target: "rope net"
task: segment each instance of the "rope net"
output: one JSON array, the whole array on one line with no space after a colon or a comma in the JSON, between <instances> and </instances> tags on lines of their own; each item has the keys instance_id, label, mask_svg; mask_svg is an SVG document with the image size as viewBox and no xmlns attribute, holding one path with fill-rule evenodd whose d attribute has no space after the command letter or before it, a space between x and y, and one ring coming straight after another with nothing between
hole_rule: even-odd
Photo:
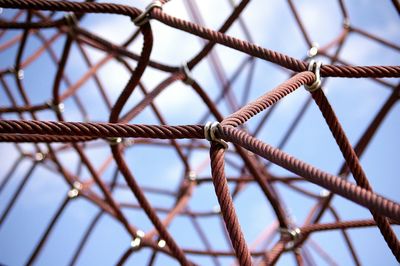
<instances>
[{"instance_id":1,"label":"rope net","mask_svg":"<svg viewBox=\"0 0 400 266\"><path fill-rule=\"evenodd\" d=\"M2 11L0 23L0 119L1 163L0 262L8 264L38 264L227 265L272 265L277 263L304 265L368 264L373 256L386 266L400 260L400 244L394 231L400 221L399 184L394 156L399 144L394 117L398 111L400 66L397 21L392 28L372 23L399 18L399 1L373 2L356 7L346 1L272 1L268 4L263 1L155 1L147 7L142 3L99 3L95 1L0 0Z\"/></svg>"}]
</instances>

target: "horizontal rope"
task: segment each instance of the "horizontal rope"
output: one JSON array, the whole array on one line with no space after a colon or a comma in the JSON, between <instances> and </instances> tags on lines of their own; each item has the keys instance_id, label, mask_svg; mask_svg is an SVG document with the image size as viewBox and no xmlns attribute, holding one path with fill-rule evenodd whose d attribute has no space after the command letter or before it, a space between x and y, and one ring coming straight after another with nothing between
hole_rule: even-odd
<instances>
[{"instance_id":1,"label":"horizontal rope","mask_svg":"<svg viewBox=\"0 0 400 266\"><path fill-rule=\"evenodd\" d=\"M96 137L80 136L60 136L44 135L34 134L30 135L12 134L0 134L0 142L29 143L40 143L67 142L82 142L94 140L96 139Z\"/></svg>"},{"instance_id":2,"label":"horizontal rope","mask_svg":"<svg viewBox=\"0 0 400 266\"><path fill-rule=\"evenodd\" d=\"M179 126L159 125L140 125L113 123L71 122L38 121L36 120L0 120L0 133L27 134L41 134L57 136L63 136L67 135L74 136L97 137L133 137L164 139L178 139L187 138L204 139L203 126L199 125L183 125Z\"/></svg>"}]
</instances>

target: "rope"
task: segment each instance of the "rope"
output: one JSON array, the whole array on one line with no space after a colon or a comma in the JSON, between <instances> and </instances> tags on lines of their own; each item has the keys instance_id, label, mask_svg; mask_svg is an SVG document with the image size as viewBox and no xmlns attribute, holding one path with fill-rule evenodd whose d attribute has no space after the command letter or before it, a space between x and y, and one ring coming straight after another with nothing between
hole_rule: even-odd
<instances>
[{"instance_id":1,"label":"rope","mask_svg":"<svg viewBox=\"0 0 400 266\"><path fill-rule=\"evenodd\" d=\"M195 265L195 256L209 256L215 265L220 265L219 257L226 256L236 259L239 265L274 265L285 252L292 252L298 265L313 264L308 242L312 234L341 229L350 253L356 265L360 263L356 250L347 231L354 228L377 227L396 259L400 263L400 244L392 227L400 223L400 204L375 192L359 160L386 117L398 101L400 85L394 86L391 81L400 77L400 66L369 66L349 65L339 56L349 35L358 34L396 52L400 51L399 46L351 24L345 1L337 0L343 20L343 30L329 43L322 47L313 41L294 3L289 0L289 8L309 50L305 61L255 44L242 15L251 2L243 0L236 4L230 0L231 12L217 30L208 28L195 2L186 3L192 22L166 13L161 8L170 1L153 1L143 10L131 6L109 3L38 0L0 0L0 7L17 9L13 15L0 20L0 41L10 30L18 34L0 44L0 52L7 53L16 46L15 62L7 68L0 70L0 89L8 103L2 100L0 108L0 142L17 151L20 156L0 182L0 196L23 161L30 160L32 164L0 216L0 229L8 218L37 166L44 167L64 179L70 188L27 260L27 264L35 263L58 221L74 199L81 198L94 204L100 211L86 230L71 261L75 263L103 213L107 214L122 226L133 241L116 263L121 265L142 248L151 249L148 265L153 265L161 252L184 265ZM378 85L392 91L390 95L353 148L323 89L327 77L356 78L370 78ZM284 147L314 99L343 156L343 165L337 175L326 172L283 151ZM135 174L137 166L128 161L126 151L140 145L171 148L183 166L183 175L176 190L142 186ZM279 225L279 237L275 238L276 229L263 232L252 246L246 242L247 231L235 201L251 184L260 188ZM152 54L154 42L153 38L152 21L201 38L202 48L188 60L179 65L156 61ZM170 87L179 82L197 96L206 111L197 124L181 125L170 125L157 101ZM307 100L276 148L257 138L279 103L303 85L311 94L312 99ZM87 14L112 14L129 17L132 24L125 42L120 45L91 32L81 23ZM266 61L291 75L289 79L252 101L248 101L254 77L256 58ZM33 83L27 78L30 69L46 52L56 69L51 90L52 94L41 102L30 100ZM316 201L316 205L311 210L304 224L300 226L292 218L278 187L283 186ZM103 66L115 60L129 72L131 78L115 99L109 95L111 89L104 85L100 73ZM89 115L97 106L88 106L79 92L92 79L109 112L108 123L91 120ZM170 228L181 215L190 221L206 249L186 248ZM370 211L374 220L343 220L335 210L332 200L335 194ZM192 210L191 201L198 186L212 183L219 204L215 209L203 211ZM199 221L200 217L211 217L221 221L229 250L214 249L213 238ZM217 44L227 47L246 55L243 61L230 77L227 72L216 48ZM194 69L208 59L221 91L205 90ZM70 59L77 51L81 54L88 69L77 82L69 77ZM146 233L137 227L136 221L129 218L124 209L138 209L143 211L153 228ZM101 166L92 162L87 148L110 146L111 153ZM143 77L152 75L155 71L165 74L162 81L149 91ZM135 204L117 199L114 188L130 190L137 200ZM232 85L244 73L246 68L249 72L244 82L245 89L241 100ZM79 169L73 169L61 159L64 152L74 153L79 159ZM171 197L173 204L169 207L158 207L149 193ZM193 154L208 149L210 159L195 167L192 162ZM68 122L70 103L74 103L85 122ZM150 124L138 123L147 109L152 111L157 122ZM271 163L291 172L292 176L275 176L270 168ZM309 182L327 190L320 195L297 184ZM241 28L244 40L226 34L234 25ZM320 223L320 219L327 210L334 214L335 222ZM139 39L144 43L139 53L130 52L130 45ZM110 164L116 167L112 182L104 177ZM89 49L105 54L102 59L93 61ZM211 168L211 177L198 176L208 164ZM320 248L316 252L330 263L333 259ZM57 121L45 121L40 118L50 113ZM221 102L227 102L228 115L223 116ZM327 57L331 62L322 64L317 57ZM59 56L54 45L63 42ZM31 46L32 37L40 43L39 47ZM139 101L134 92L141 89L142 97ZM400 14L399 4L393 0L393 7ZM351 173L357 184L345 179ZM235 176L229 175L232 168L239 174ZM151 172L153 165L152 159L147 167ZM116 181L120 173L124 181ZM204 140L209 140L210 146L204 144ZM219 121L205 123L209 119ZM61 17L60 12L69 12Z\"/></svg>"}]
</instances>

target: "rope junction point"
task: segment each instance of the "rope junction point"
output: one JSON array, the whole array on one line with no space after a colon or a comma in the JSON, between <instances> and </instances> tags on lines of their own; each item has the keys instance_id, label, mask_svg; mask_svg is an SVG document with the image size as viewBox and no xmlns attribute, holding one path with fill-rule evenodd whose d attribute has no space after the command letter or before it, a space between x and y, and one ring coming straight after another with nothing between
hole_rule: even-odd
<instances>
[{"instance_id":1,"label":"rope junction point","mask_svg":"<svg viewBox=\"0 0 400 266\"><path fill-rule=\"evenodd\" d=\"M320 61L316 61L312 59L313 60L310 60L308 67L308 71L310 71L314 73L315 77L315 81L310 85L305 84L304 86L308 91L313 92L321 88L321 80L320 71L322 64L322 62Z\"/></svg>"},{"instance_id":2,"label":"rope junction point","mask_svg":"<svg viewBox=\"0 0 400 266\"><path fill-rule=\"evenodd\" d=\"M23 80L24 78L24 70L22 69L18 69L18 71L16 67L12 67L9 69L10 73L12 73L16 75L16 76L19 80Z\"/></svg>"},{"instance_id":3,"label":"rope junction point","mask_svg":"<svg viewBox=\"0 0 400 266\"><path fill-rule=\"evenodd\" d=\"M57 113L63 113L65 109L65 107L64 103L60 102L59 104L53 104L55 103L51 100L50 100L46 102L46 105L50 108Z\"/></svg>"},{"instance_id":4,"label":"rope junction point","mask_svg":"<svg viewBox=\"0 0 400 266\"><path fill-rule=\"evenodd\" d=\"M182 67L181 68L183 72L185 75L185 79L182 80L184 83L188 85L192 85L195 81L193 77L191 72L188 67L187 62L183 62L185 63L182 63Z\"/></svg>"},{"instance_id":5,"label":"rope junction point","mask_svg":"<svg viewBox=\"0 0 400 266\"><path fill-rule=\"evenodd\" d=\"M64 17L66 19L67 23L70 27L73 27L77 25L78 24L78 20L74 12L69 12L65 14Z\"/></svg>"},{"instance_id":6,"label":"rope junction point","mask_svg":"<svg viewBox=\"0 0 400 266\"><path fill-rule=\"evenodd\" d=\"M228 143L221 139L216 137L216 130L220 130L221 128L221 127L220 123L216 121L217 122L207 122L204 127L204 133L205 139L211 142L213 141L218 143L221 144L224 149L227 149L228 147Z\"/></svg>"},{"instance_id":7,"label":"rope junction point","mask_svg":"<svg viewBox=\"0 0 400 266\"><path fill-rule=\"evenodd\" d=\"M290 251L294 250L296 243L296 241L300 239L301 233L301 229L299 228L290 229L286 228L279 228L279 232L283 235L289 236L290 237L290 241L286 243L285 247L285 251Z\"/></svg>"},{"instance_id":8,"label":"rope junction point","mask_svg":"<svg viewBox=\"0 0 400 266\"><path fill-rule=\"evenodd\" d=\"M122 144L124 143L124 139L120 137L111 137L106 139L109 144L113 146L115 145Z\"/></svg>"},{"instance_id":9,"label":"rope junction point","mask_svg":"<svg viewBox=\"0 0 400 266\"><path fill-rule=\"evenodd\" d=\"M139 27L143 25L148 22L150 17L149 15L152 9L154 8L158 8L162 9L162 2L157 0L148 5L142 13L134 19L132 20L135 25Z\"/></svg>"},{"instance_id":10,"label":"rope junction point","mask_svg":"<svg viewBox=\"0 0 400 266\"><path fill-rule=\"evenodd\" d=\"M131 247L134 248L139 248L141 244L142 240L145 236L145 233L141 230L137 230L136 232L136 236L131 242Z\"/></svg>"}]
</instances>

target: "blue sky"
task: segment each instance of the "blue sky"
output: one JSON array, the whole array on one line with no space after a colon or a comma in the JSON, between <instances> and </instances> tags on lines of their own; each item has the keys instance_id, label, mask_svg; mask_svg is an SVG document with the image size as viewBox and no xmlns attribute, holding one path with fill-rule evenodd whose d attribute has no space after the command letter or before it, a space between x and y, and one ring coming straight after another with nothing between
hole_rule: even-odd
<instances>
[{"instance_id":1,"label":"blue sky","mask_svg":"<svg viewBox=\"0 0 400 266\"><path fill-rule=\"evenodd\" d=\"M69 188L61 178L42 166L38 165L5 222L0 226L0 263L7 265L20 265L25 263L52 216L65 197ZM391 91L368 79L350 79L330 78L327 82L326 93L351 142L355 144L374 116L389 96ZM249 4L242 16L252 35L254 42L262 46L298 58L304 58L308 49L286 1L270 0L255 0ZM399 182L396 156L400 146L399 105L395 104L360 160L375 191L399 203ZM330 173L337 173L343 161L339 150L316 105L312 103L283 150ZM176 190L183 176L184 167L174 149L147 145L135 144L124 153L130 168L141 185ZM70 203L55 227L35 265L64 265L68 264L83 233L98 211L97 207L81 198ZM121 225L105 214L97 225L76 265L114 265L129 246L130 238ZM399 45L400 33L398 29L399 17L389 1L346 1L351 24ZM340 34L342 22L337 1L306 1L294 1L312 41L322 46ZM155 102L169 124L196 124L207 109L198 96L189 87L177 81L160 94ZM174 65L190 60L203 46L199 38L168 27L156 21L151 21L155 40L151 59ZM273 224L275 218L267 201L257 185L250 185L235 198L235 205L249 247L264 230ZM400 53L354 33L346 40L340 58L355 65L399 65ZM276 146L308 97L308 93L302 88L281 101L257 137L270 144ZM366 265L397 265L377 228L348 230L362 263ZM25 70L24 84L33 103L39 104L51 99L55 68L48 55L44 54ZM87 15L79 25L117 44L121 43L136 29L128 18L115 15ZM340 232L316 233L306 245L318 265L327 265L313 250L311 241L317 243L341 265L351 265L352 261ZM268 62L257 59L249 99L254 99L289 78L288 73ZM129 78L129 72L117 61L110 61L99 70L99 76L114 103ZM109 113L91 78L77 93L88 109L90 120L107 122ZM217 29L232 11L228 0L196 0L207 27ZM284 186L276 185L296 223L301 225L315 202ZM168 228L181 247L205 249L187 217L177 217ZM208 62L204 60L192 71L195 78L213 100L222 90ZM217 203L212 184L202 184L196 188L188 206L191 210L210 211ZM23 159L14 173L11 180L0 194L0 215L32 163L29 159ZM223 250L229 249L221 230L220 220L216 218L202 218L197 221L205 229L214 249ZM367 210L339 197L334 197L334 205L343 219L368 219L372 217ZM227 75L231 75L246 55L217 44L215 49ZM78 80L87 69L78 48L74 46L65 71L73 82ZM1 180L19 156L12 144L0 144L0 154ZM200 176L209 176L208 151L191 152L190 164ZM104 144L86 149L88 155L97 169L110 155L110 148ZM153 228L141 210L123 210L130 222L147 232ZM173 0L164 7L164 12L185 19L191 19L182 0ZM167 77L164 73L148 68L142 79L144 85L150 90ZM64 101L66 121L80 121L84 120L72 99ZM60 161L72 171L77 168L80 160L74 151L59 154ZM9 68L15 60L17 45L0 54L0 69ZM151 253L148 249L143 249L130 257L127 265L145 265ZM170 207L175 201L170 197L146 193L152 204L158 207ZM149 107L130 123L159 123ZM245 88L246 75L242 73L231 87L239 102ZM129 190L118 189L113 194L121 202L137 203ZM41 45L36 37L30 36L25 57ZM101 60L106 54L85 46L94 63ZM144 97L136 89L126 106L130 109ZM236 22L227 34L243 39L245 35ZM177 265L175 261L161 254L154 265ZM202 265L213 265L210 258L189 255L190 259ZM105 180L111 180L116 165L112 162L101 177ZM290 265L294 263L292 256L285 253L277 265ZM143 8L149 1L113 1ZM61 37L51 46L59 56L65 39ZM38 113L40 119L54 121L55 117L49 110ZM232 111L224 100L217 108L226 116ZM320 194L321 188L311 184L300 184L300 186ZM253 131L262 115L258 115L246 124ZM0 87L0 106L11 105ZM270 170L277 175L290 174L285 170L273 165ZM139 52L142 44L140 37L128 49ZM1 43L17 35L20 31L10 31L2 38ZM4 18L11 18L16 11L7 9L0 15ZM238 170L227 165L227 175L238 176ZM16 93L15 81L9 75L5 79ZM232 265L233 259L220 258L221 265ZM81 176L85 181L91 177L84 167ZM328 213L321 221L328 222L333 221L333 217ZM50 29L42 32L48 38L56 32ZM232 161L242 163L235 155L227 155ZM25 144L23 149L33 152L32 145ZM16 119L16 115L8 114L1 118ZM389 83L396 84L398 80L390 78ZM393 227L398 236L400 229ZM62 91L66 89L66 84L62 84ZM117 180L124 182L120 175Z\"/></svg>"}]
</instances>

